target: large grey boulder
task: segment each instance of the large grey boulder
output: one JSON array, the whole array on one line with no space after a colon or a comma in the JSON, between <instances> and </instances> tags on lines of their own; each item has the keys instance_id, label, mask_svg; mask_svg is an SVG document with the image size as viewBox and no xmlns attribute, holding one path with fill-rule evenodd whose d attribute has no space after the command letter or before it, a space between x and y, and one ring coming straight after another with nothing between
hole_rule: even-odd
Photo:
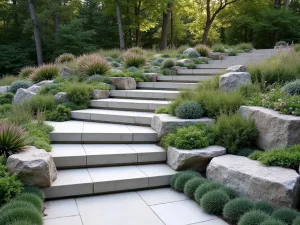
<instances>
[{"instance_id":1,"label":"large grey boulder","mask_svg":"<svg viewBox=\"0 0 300 225\"><path fill-rule=\"evenodd\" d=\"M60 71L60 75L63 77L67 77L73 74L75 72L73 70L68 67L63 67Z\"/></svg>"},{"instance_id":2,"label":"large grey boulder","mask_svg":"<svg viewBox=\"0 0 300 225\"><path fill-rule=\"evenodd\" d=\"M274 148L284 148L296 144L300 144L300 117L288 115L281 114L273 110L261 107L241 106L239 111L244 118L254 119L259 135L257 142L257 146L261 148L266 150Z\"/></svg>"},{"instance_id":3,"label":"large grey boulder","mask_svg":"<svg viewBox=\"0 0 300 225\"><path fill-rule=\"evenodd\" d=\"M54 97L57 102L62 103L69 102L69 100L66 92L61 92L57 93Z\"/></svg>"},{"instance_id":4,"label":"large grey boulder","mask_svg":"<svg viewBox=\"0 0 300 225\"><path fill-rule=\"evenodd\" d=\"M207 118L193 119L182 119L166 114L158 114L153 116L151 123L151 127L158 133L158 137L160 138L164 135L168 133L173 131L176 128L184 127L185 126L198 123L202 123L207 124L214 123L214 119Z\"/></svg>"},{"instance_id":5,"label":"large grey boulder","mask_svg":"<svg viewBox=\"0 0 300 225\"><path fill-rule=\"evenodd\" d=\"M193 60L189 59L182 59L178 60L179 63L183 63L184 65L185 66L194 65L195 63Z\"/></svg>"},{"instance_id":6,"label":"large grey boulder","mask_svg":"<svg viewBox=\"0 0 300 225\"><path fill-rule=\"evenodd\" d=\"M225 155L226 154L226 150L224 147L220 146L211 146L204 148L200 149L186 150L178 149L170 146L168 147L167 158L167 164L175 170L189 169L193 169L199 171L204 171L212 158L219 156Z\"/></svg>"},{"instance_id":7,"label":"large grey boulder","mask_svg":"<svg viewBox=\"0 0 300 225\"><path fill-rule=\"evenodd\" d=\"M16 93L13 100L13 104L16 104L21 103L28 100L32 99L32 98L37 94L26 89L20 88L19 88Z\"/></svg>"},{"instance_id":8,"label":"large grey boulder","mask_svg":"<svg viewBox=\"0 0 300 225\"><path fill-rule=\"evenodd\" d=\"M9 92L10 87L8 86L0 86L0 94L3 94Z\"/></svg>"},{"instance_id":9,"label":"large grey boulder","mask_svg":"<svg viewBox=\"0 0 300 225\"><path fill-rule=\"evenodd\" d=\"M228 67L226 70L227 73L232 72L246 72L247 69L246 66L242 65L233 65L235 66Z\"/></svg>"},{"instance_id":10,"label":"large grey boulder","mask_svg":"<svg viewBox=\"0 0 300 225\"><path fill-rule=\"evenodd\" d=\"M224 91L228 92L232 91L236 89L240 86L246 84L251 83L251 75L247 72L231 72L220 76L219 83L219 88L223 90Z\"/></svg>"},{"instance_id":11,"label":"large grey boulder","mask_svg":"<svg viewBox=\"0 0 300 225\"><path fill-rule=\"evenodd\" d=\"M34 147L28 147L27 149L17 154L12 155L8 158L7 163L8 171L12 174L17 174L19 179L25 184L34 186L43 187L49 187L56 178L57 176L57 172L52 156L43 149L37 149Z\"/></svg>"},{"instance_id":12,"label":"large grey boulder","mask_svg":"<svg viewBox=\"0 0 300 225\"><path fill-rule=\"evenodd\" d=\"M92 90L92 99L96 100L97 99L102 99L109 98L110 94L110 91L108 90Z\"/></svg>"},{"instance_id":13,"label":"large grey boulder","mask_svg":"<svg viewBox=\"0 0 300 225\"><path fill-rule=\"evenodd\" d=\"M224 53L218 52L211 52L209 56L210 59L215 60L223 60L225 56Z\"/></svg>"},{"instance_id":14,"label":"large grey boulder","mask_svg":"<svg viewBox=\"0 0 300 225\"><path fill-rule=\"evenodd\" d=\"M278 167L268 167L261 165L259 161L251 160L246 157L230 155L223 155L225 156L216 157L212 159L207 168L207 178L217 181L234 189L243 196L246 196L252 200L262 201L266 201L281 207L296 207L300 200L300 175L295 170Z\"/></svg>"},{"instance_id":15,"label":"large grey boulder","mask_svg":"<svg viewBox=\"0 0 300 225\"><path fill-rule=\"evenodd\" d=\"M116 86L118 90L131 90L136 89L136 82L133 78L129 77L110 77L110 79L112 82L112 84Z\"/></svg>"},{"instance_id":16,"label":"large grey boulder","mask_svg":"<svg viewBox=\"0 0 300 225\"><path fill-rule=\"evenodd\" d=\"M38 92L42 87L43 86L33 85L27 89L29 91L34 93L38 93Z\"/></svg>"}]
</instances>

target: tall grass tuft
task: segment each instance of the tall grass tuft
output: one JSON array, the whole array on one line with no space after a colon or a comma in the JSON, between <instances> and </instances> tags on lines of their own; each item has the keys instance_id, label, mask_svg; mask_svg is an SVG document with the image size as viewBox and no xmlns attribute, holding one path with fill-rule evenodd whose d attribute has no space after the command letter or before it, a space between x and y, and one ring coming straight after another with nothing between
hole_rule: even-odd
<instances>
[{"instance_id":1,"label":"tall grass tuft","mask_svg":"<svg viewBox=\"0 0 300 225\"><path fill-rule=\"evenodd\" d=\"M76 57L72 54L68 53L64 53L60 55L56 58L55 62L56 60L56 63L64 63L73 61L75 58Z\"/></svg>"},{"instance_id":2,"label":"tall grass tuft","mask_svg":"<svg viewBox=\"0 0 300 225\"><path fill-rule=\"evenodd\" d=\"M101 75L105 74L109 71L110 67L109 63L106 60L100 56L95 54L91 54L87 55L84 55L80 56L77 60L78 64L78 68L81 74L89 76L95 75L96 74Z\"/></svg>"},{"instance_id":3,"label":"tall grass tuft","mask_svg":"<svg viewBox=\"0 0 300 225\"><path fill-rule=\"evenodd\" d=\"M34 71L36 68L37 67L25 67L20 71L19 76L23 78L27 78L30 77L30 76Z\"/></svg>"},{"instance_id":4,"label":"tall grass tuft","mask_svg":"<svg viewBox=\"0 0 300 225\"><path fill-rule=\"evenodd\" d=\"M59 71L57 66L53 64L46 64L44 65L39 67L31 73L30 77L32 81L33 81L36 83L46 80L51 80L58 76L59 75Z\"/></svg>"},{"instance_id":5,"label":"tall grass tuft","mask_svg":"<svg viewBox=\"0 0 300 225\"><path fill-rule=\"evenodd\" d=\"M200 45L196 45L194 48L201 56L208 57L210 53L210 49L209 47L205 45L199 44Z\"/></svg>"},{"instance_id":6,"label":"tall grass tuft","mask_svg":"<svg viewBox=\"0 0 300 225\"><path fill-rule=\"evenodd\" d=\"M142 55L131 51L126 51L122 56L125 63L126 67L130 67L132 66L136 67L140 67L146 64L147 59L146 58L146 57Z\"/></svg>"}]
</instances>

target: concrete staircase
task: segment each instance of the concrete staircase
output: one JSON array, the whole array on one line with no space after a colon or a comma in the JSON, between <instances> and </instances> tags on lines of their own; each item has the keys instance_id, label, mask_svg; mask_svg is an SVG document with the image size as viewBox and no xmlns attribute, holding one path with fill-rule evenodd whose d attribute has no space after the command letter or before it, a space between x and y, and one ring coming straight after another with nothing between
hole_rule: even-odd
<instances>
[{"instance_id":1,"label":"concrete staircase","mask_svg":"<svg viewBox=\"0 0 300 225\"><path fill-rule=\"evenodd\" d=\"M272 50L254 52L242 54L236 57L228 57L222 61L215 60L206 65L198 65L199 69L179 71L179 75L158 77L158 82L138 82L138 90L111 90L111 99L91 100L89 109L72 111L72 121L60 122L49 122L55 129L50 135L53 145L52 155L58 170L58 177L51 187L44 189L47 198L57 198L115 192L168 186L170 178L176 172L166 164L166 152L158 144L158 135L151 127L151 120L157 108L168 105L178 94L180 89L190 89L195 88L198 82L209 79L212 75L223 73L229 65L248 64L254 60L269 57L276 52Z\"/></svg>"}]
</instances>

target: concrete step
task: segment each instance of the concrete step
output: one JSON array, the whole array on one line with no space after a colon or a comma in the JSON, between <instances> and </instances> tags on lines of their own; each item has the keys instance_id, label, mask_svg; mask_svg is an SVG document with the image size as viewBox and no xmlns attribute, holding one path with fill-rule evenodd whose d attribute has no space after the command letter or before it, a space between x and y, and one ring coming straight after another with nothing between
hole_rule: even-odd
<instances>
[{"instance_id":1,"label":"concrete step","mask_svg":"<svg viewBox=\"0 0 300 225\"><path fill-rule=\"evenodd\" d=\"M57 168L73 168L84 167L105 166L109 166L130 164L135 165L135 164L156 163L166 162L166 152L162 148L157 145L153 144L53 144L51 154L54 160L55 164Z\"/></svg>"},{"instance_id":2,"label":"concrete step","mask_svg":"<svg viewBox=\"0 0 300 225\"><path fill-rule=\"evenodd\" d=\"M57 178L53 183L51 187L45 188L43 190L47 199L77 196L116 192L151 188L158 187L168 186L172 175L177 172L165 164L150 164L148 165L116 166L112 167L85 168L77 169L72 169L58 170Z\"/></svg>"},{"instance_id":3,"label":"concrete step","mask_svg":"<svg viewBox=\"0 0 300 225\"><path fill-rule=\"evenodd\" d=\"M138 88L143 89L164 89L173 90L188 89L192 89L196 87L198 85L195 83L184 83L166 82L139 82L137 86Z\"/></svg>"},{"instance_id":4,"label":"concrete step","mask_svg":"<svg viewBox=\"0 0 300 225\"><path fill-rule=\"evenodd\" d=\"M171 101L155 100L151 100L131 99L107 98L109 99L91 100L90 102L90 106L95 108L110 109L117 109L130 110L137 111L135 110L142 111L154 111L158 108L161 107L166 106L171 103L169 102Z\"/></svg>"},{"instance_id":5,"label":"concrete step","mask_svg":"<svg viewBox=\"0 0 300 225\"><path fill-rule=\"evenodd\" d=\"M86 110L82 110L72 111L71 114L72 119L82 120L87 121L106 122L115 123L129 124L138 125L151 125L151 120L155 113L150 112L146 112L124 111L115 110L99 109L84 109Z\"/></svg>"},{"instance_id":6,"label":"concrete step","mask_svg":"<svg viewBox=\"0 0 300 225\"><path fill-rule=\"evenodd\" d=\"M222 69L178 69L177 72L178 75L190 75L188 74L201 75L206 76L220 74L220 73L224 73L224 70Z\"/></svg>"},{"instance_id":7,"label":"concrete step","mask_svg":"<svg viewBox=\"0 0 300 225\"><path fill-rule=\"evenodd\" d=\"M175 99L179 93L179 91L163 90L146 90L139 89L135 90L111 90L110 93L110 97L125 98L144 99L149 99L164 100Z\"/></svg>"},{"instance_id":8,"label":"concrete step","mask_svg":"<svg viewBox=\"0 0 300 225\"><path fill-rule=\"evenodd\" d=\"M100 123L96 122L74 121L68 121L64 122L47 122L54 127L54 131L50 133L50 138L52 142L57 143L122 143L156 143L158 140L158 135L154 130L149 127L136 126L130 125L118 124Z\"/></svg>"},{"instance_id":9,"label":"concrete step","mask_svg":"<svg viewBox=\"0 0 300 225\"><path fill-rule=\"evenodd\" d=\"M198 82L207 80L212 78L212 75L208 76L202 75L204 76L198 75L176 75L174 76L159 76L158 79L159 82L169 82L173 81L178 82L193 82L198 83Z\"/></svg>"}]
</instances>

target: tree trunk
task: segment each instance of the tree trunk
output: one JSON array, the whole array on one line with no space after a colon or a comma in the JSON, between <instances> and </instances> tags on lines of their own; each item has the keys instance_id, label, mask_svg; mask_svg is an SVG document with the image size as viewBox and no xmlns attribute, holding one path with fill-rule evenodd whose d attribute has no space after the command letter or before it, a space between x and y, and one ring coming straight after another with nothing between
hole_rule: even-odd
<instances>
[{"instance_id":1,"label":"tree trunk","mask_svg":"<svg viewBox=\"0 0 300 225\"><path fill-rule=\"evenodd\" d=\"M206 44L207 42L209 31L211 27L211 23L209 20L206 24L204 31L202 40L202 44Z\"/></svg>"},{"instance_id":2,"label":"tree trunk","mask_svg":"<svg viewBox=\"0 0 300 225\"><path fill-rule=\"evenodd\" d=\"M167 8L168 8L167 12L164 12L163 15L162 28L161 37L160 50L164 50L167 49L168 32L168 28L169 22L171 15L171 13L173 5L170 1L170 3L168 3Z\"/></svg>"},{"instance_id":3,"label":"tree trunk","mask_svg":"<svg viewBox=\"0 0 300 225\"><path fill-rule=\"evenodd\" d=\"M122 52L125 48L124 38L123 33L123 29L121 16L120 9L119 0L115 0L116 7L116 11L118 23L119 36L120 44L120 49Z\"/></svg>"},{"instance_id":4,"label":"tree trunk","mask_svg":"<svg viewBox=\"0 0 300 225\"><path fill-rule=\"evenodd\" d=\"M285 0L285 8L288 9L289 7L289 0Z\"/></svg>"},{"instance_id":5,"label":"tree trunk","mask_svg":"<svg viewBox=\"0 0 300 225\"><path fill-rule=\"evenodd\" d=\"M171 46L174 47L174 29L173 25L174 21L172 20L174 20L173 15L173 10L171 10L171 33L170 38Z\"/></svg>"},{"instance_id":6,"label":"tree trunk","mask_svg":"<svg viewBox=\"0 0 300 225\"><path fill-rule=\"evenodd\" d=\"M138 27L136 29L136 34L135 32L136 36L135 34L136 38L136 47L140 47L141 45L141 36L140 25L138 25Z\"/></svg>"},{"instance_id":7,"label":"tree trunk","mask_svg":"<svg viewBox=\"0 0 300 225\"><path fill-rule=\"evenodd\" d=\"M43 64L42 46L41 43L40 35L38 26L35 12L34 5L32 1L33 0L28 0L28 2L31 18L33 26L34 31L34 35L36 48L37 58L38 64L39 66Z\"/></svg>"}]
</instances>

